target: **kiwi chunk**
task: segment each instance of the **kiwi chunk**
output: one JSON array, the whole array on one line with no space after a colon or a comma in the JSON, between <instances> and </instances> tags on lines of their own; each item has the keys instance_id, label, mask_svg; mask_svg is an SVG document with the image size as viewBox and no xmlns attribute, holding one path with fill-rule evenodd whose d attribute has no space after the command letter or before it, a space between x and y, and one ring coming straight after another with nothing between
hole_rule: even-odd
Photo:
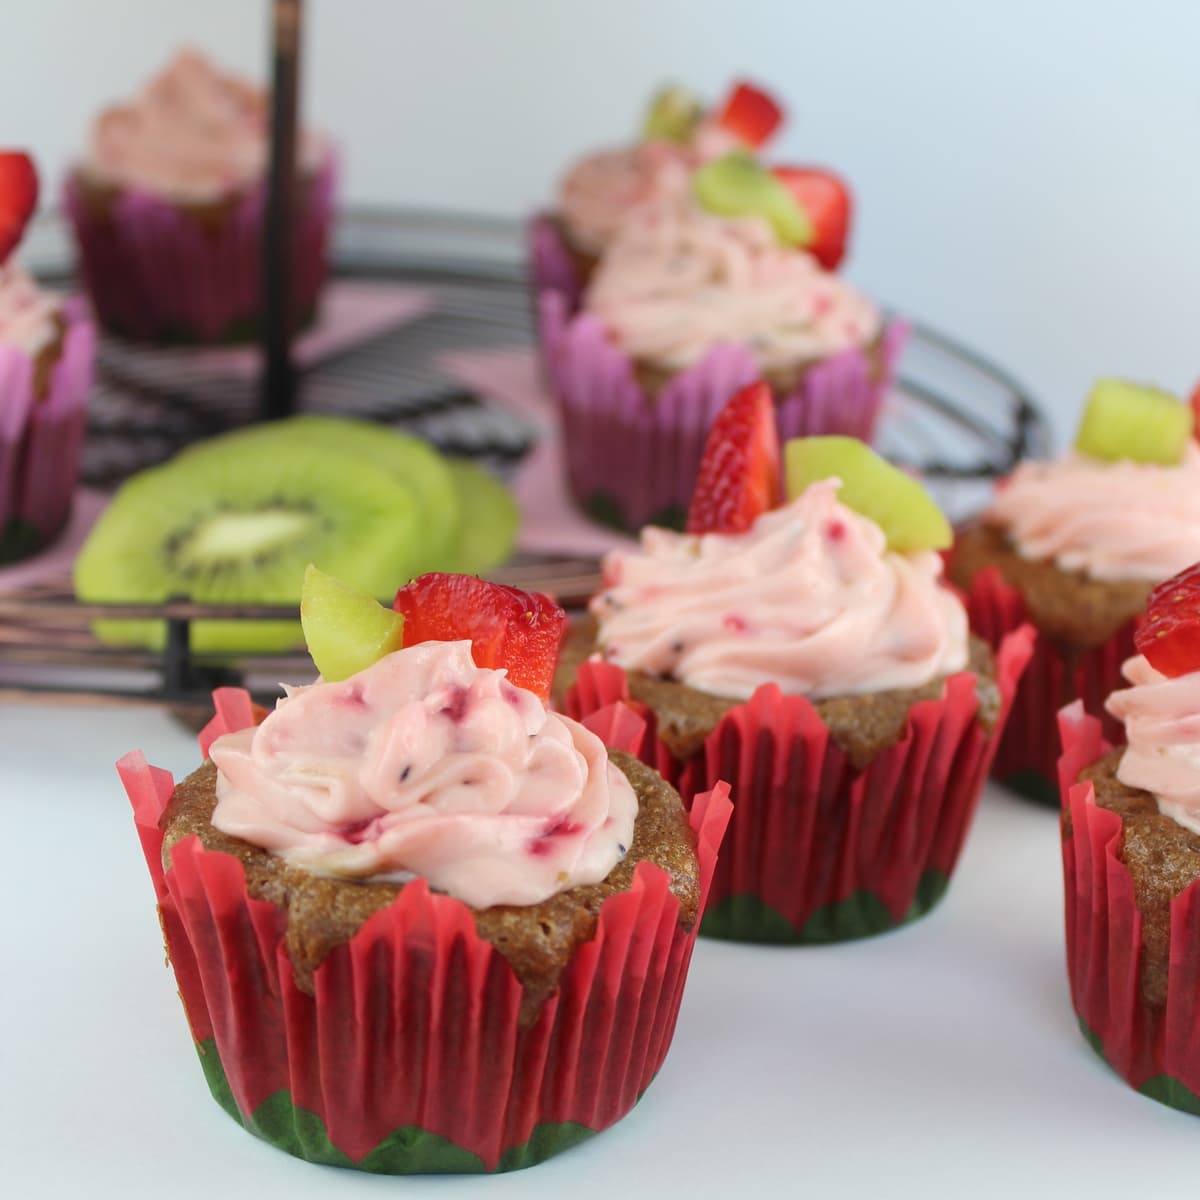
<instances>
[{"instance_id":1,"label":"kiwi chunk","mask_svg":"<svg viewBox=\"0 0 1200 1200\"><path fill-rule=\"evenodd\" d=\"M511 492L491 472L468 461L449 459L447 463L457 492L460 515L460 524L455 545L443 570L465 574L481 574L504 562L512 552L520 520L519 509Z\"/></svg>"},{"instance_id":2,"label":"kiwi chunk","mask_svg":"<svg viewBox=\"0 0 1200 1200\"><path fill-rule=\"evenodd\" d=\"M1175 465L1180 463L1193 430L1193 413L1190 406L1165 391L1116 379L1102 379L1095 384L1089 396L1075 441L1075 449L1088 456L1105 461L1127 460L1144 463Z\"/></svg>"},{"instance_id":3,"label":"kiwi chunk","mask_svg":"<svg viewBox=\"0 0 1200 1200\"><path fill-rule=\"evenodd\" d=\"M843 481L838 497L843 504L876 523L885 533L888 549L901 553L930 549L944 549L952 544L953 534L950 524L922 485L883 459L858 439L841 436L827 436L792 439L784 447L788 497L795 498L814 482L834 477Z\"/></svg>"},{"instance_id":4,"label":"kiwi chunk","mask_svg":"<svg viewBox=\"0 0 1200 1200\"><path fill-rule=\"evenodd\" d=\"M786 246L807 246L813 241L815 233L812 221L788 188L750 155L742 151L734 151L699 167L693 178L693 190L697 201L706 210L721 216L738 216L755 215L765 218L771 225L779 241Z\"/></svg>"},{"instance_id":5,"label":"kiwi chunk","mask_svg":"<svg viewBox=\"0 0 1200 1200\"><path fill-rule=\"evenodd\" d=\"M668 85L656 93L643 121L642 136L644 140L661 140L685 144L692 136L703 114L702 106L686 89L678 85Z\"/></svg>"},{"instance_id":6,"label":"kiwi chunk","mask_svg":"<svg viewBox=\"0 0 1200 1200\"><path fill-rule=\"evenodd\" d=\"M402 647L404 620L402 615L381 605L373 596L355 589L309 564L304 574L300 605L301 624L309 652L318 670L326 681L342 680L370 666L389 653Z\"/></svg>"},{"instance_id":7,"label":"kiwi chunk","mask_svg":"<svg viewBox=\"0 0 1200 1200\"><path fill-rule=\"evenodd\" d=\"M411 489L420 517L421 542L427 554L414 560L415 574L441 568L457 536L459 517L457 492L446 462L428 442L379 424L359 419L313 414L306 414L275 422L255 425L200 443L184 452L188 455L221 453L226 446L252 444L269 453L271 446L286 443L349 456L388 471Z\"/></svg>"},{"instance_id":8,"label":"kiwi chunk","mask_svg":"<svg viewBox=\"0 0 1200 1200\"><path fill-rule=\"evenodd\" d=\"M369 595L388 596L415 573L427 556L421 524L423 518L411 490L388 471L365 461L281 440L267 448L253 438L239 443L231 439L219 450L184 454L168 464L142 472L127 482L98 520L75 563L74 579L77 596L84 602L158 603L177 596L214 604L299 604L305 567L311 562ZM300 644L299 621L194 621L190 641L197 652L221 654L267 652ZM161 649L167 632L162 621L96 621L94 631L102 640Z\"/></svg>"}]
</instances>

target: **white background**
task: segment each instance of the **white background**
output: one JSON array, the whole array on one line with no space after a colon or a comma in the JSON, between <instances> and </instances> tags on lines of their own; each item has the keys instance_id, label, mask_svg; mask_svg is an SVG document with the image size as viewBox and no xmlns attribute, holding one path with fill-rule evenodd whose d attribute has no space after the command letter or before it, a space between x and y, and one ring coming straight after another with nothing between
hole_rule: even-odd
<instances>
[{"instance_id":1,"label":"white background","mask_svg":"<svg viewBox=\"0 0 1200 1200\"><path fill-rule=\"evenodd\" d=\"M1095 376L1116 373L1186 390L1200 374L1200 7L1181 0L603 0L308 0L307 108L344 146L349 200L520 215L549 196L558 172L580 151L631 135L653 87L672 77L715 99L733 74L750 73L776 90L792 113L779 155L834 166L854 183L861 205L849 275L880 298L963 338L1006 364L1044 399L1061 440L1070 436L1081 399ZM0 143L32 145L53 181L80 143L89 117L103 101L130 91L186 39L203 46L231 66L262 74L266 51L266 0L9 0L0 33Z\"/></svg>"}]
</instances>

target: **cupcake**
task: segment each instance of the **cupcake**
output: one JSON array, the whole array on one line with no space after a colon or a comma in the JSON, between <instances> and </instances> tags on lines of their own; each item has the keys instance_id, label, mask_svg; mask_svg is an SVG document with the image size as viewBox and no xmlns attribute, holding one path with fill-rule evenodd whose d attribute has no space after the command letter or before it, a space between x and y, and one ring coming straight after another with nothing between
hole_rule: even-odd
<instances>
[{"instance_id":1,"label":"cupcake","mask_svg":"<svg viewBox=\"0 0 1200 1200\"><path fill-rule=\"evenodd\" d=\"M1032 660L1022 680L1011 719L995 758L996 778L1031 796L1051 803L1057 798L1055 710L1079 697L1090 712L1102 713L1105 699L1120 683L1120 664L1132 654L1134 631L1151 587L1200 558L1200 447L1191 439L1192 410L1166 393L1117 381L1101 381L1091 394L1073 451L1055 461L1022 463L1000 487L978 524L959 535L950 560L949 576L965 592L973 626L994 644L1016 625L1029 620L1037 630ZM1116 738L1120 727L1106 717L1106 736Z\"/></svg>"},{"instance_id":2,"label":"cupcake","mask_svg":"<svg viewBox=\"0 0 1200 1200\"><path fill-rule=\"evenodd\" d=\"M587 727L548 711L543 701L564 616L547 598L456 576L422 576L396 597L401 618L311 569L301 610L314 659L327 678L288 693L265 717L239 690L216 693L218 716L200 737L206 764L178 785L133 754L120 763L156 890L167 948L207 1080L216 1099L245 1128L301 1158L382 1173L497 1171L530 1165L613 1123L633 1107L665 1059L728 801L720 788L687 817L675 790L634 758L604 743L639 736L622 711L599 714Z\"/></svg>"},{"instance_id":3,"label":"cupcake","mask_svg":"<svg viewBox=\"0 0 1200 1200\"><path fill-rule=\"evenodd\" d=\"M838 434L870 440L903 337L901 327L887 324L875 304L825 267L802 245L826 239L785 183L740 154L709 163L691 176L691 185L660 204L644 206L626 218L588 286L579 312L573 315L559 292L547 291L541 298L539 331L547 375L561 415L568 480L575 499L594 518L627 530L648 524L681 527L710 425L733 390L761 377L770 385L780 437ZM837 205L828 205L823 219L838 224Z\"/></svg>"},{"instance_id":4,"label":"cupcake","mask_svg":"<svg viewBox=\"0 0 1200 1200\"><path fill-rule=\"evenodd\" d=\"M11 257L37 201L37 176L28 155L3 151L0 155L0 564L26 556L46 546L67 522L78 475L94 359L94 331L81 305L43 290Z\"/></svg>"},{"instance_id":5,"label":"cupcake","mask_svg":"<svg viewBox=\"0 0 1200 1200\"><path fill-rule=\"evenodd\" d=\"M1136 653L1122 665L1125 684L1107 699L1107 715L1121 725L1127 743L1113 750L1104 738L1099 720L1078 699L1060 713L1063 753L1060 763L1067 958L1073 1004L1086 1040L1132 1088L1173 1107L1200 1114L1200 919L1200 619L1200 567L1195 565L1150 593L1147 624L1137 632Z\"/></svg>"},{"instance_id":6,"label":"cupcake","mask_svg":"<svg viewBox=\"0 0 1200 1200\"><path fill-rule=\"evenodd\" d=\"M155 342L220 343L255 337L261 316L264 221L269 153L269 96L260 88L219 70L197 51L180 52L132 101L107 108L93 125L85 154L66 181L64 202L76 235L81 273L100 324L117 335ZM334 203L335 163L331 147L321 135L302 130L298 140L294 255L292 265L292 312L297 328L313 321L326 272L326 250Z\"/></svg>"},{"instance_id":7,"label":"cupcake","mask_svg":"<svg viewBox=\"0 0 1200 1200\"><path fill-rule=\"evenodd\" d=\"M969 635L964 605L942 582L938 546L949 541L949 527L924 490L852 438L811 438L788 443L788 501L777 505L778 455L768 390L760 383L736 395L714 425L689 517L689 534L648 528L637 551L611 553L604 562L606 587L589 603L591 623L573 631L556 686L567 712L580 719L620 700L647 722L639 755L677 786L686 803L721 779L730 782L735 810L701 931L714 936L772 942L830 942L882 932L922 915L943 895L965 837L1028 647L1029 631L1016 632L996 652Z\"/></svg>"},{"instance_id":8,"label":"cupcake","mask_svg":"<svg viewBox=\"0 0 1200 1200\"><path fill-rule=\"evenodd\" d=\"M535 216L530 229L530 265L534 297L549 288L560 293L573 308L601 256L628 211L686 185L686 169L739 148L750 150L763 146L784 119L781 109L771 96L751 84L740 81L720 107L706 113L699 101L677 86L664 88L654 99L646 115L640 140L633 145L602 150L584 157L570 168L560 183L553 212Z\"/></svg>"}]
</instances>

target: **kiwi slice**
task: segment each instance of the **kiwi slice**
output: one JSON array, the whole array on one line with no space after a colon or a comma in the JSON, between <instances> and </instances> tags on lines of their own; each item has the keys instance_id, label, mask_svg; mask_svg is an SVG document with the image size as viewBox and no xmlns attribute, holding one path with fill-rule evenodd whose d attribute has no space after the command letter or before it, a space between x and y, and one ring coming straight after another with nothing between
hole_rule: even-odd
<instances>
[{"instance_id":1,"label":"kiwi slice","mask_svg":"<svg viewBox=\"0 0 1200 1200\"><path fill-rule=\"evenodd\" d=\"M390 472L412 490L418 510L422 542L428 554L414 560L417 575L441 567L456 538L459 525L458 496L445 460L425 441L371 421L326 415L308 414L270 423L255 425L199 443L185 452L187 456L223 452L225 446L251 444L267 450L276 444L295 444L330 453L344 454Z\"/></svg>"},{"instance_id":2,"label":"kiwi slice","mask_svg":"<svg viewBox=\"0 0 1200 1200\"><path fill-rule=\"evenodd\" d=\"M512 552L520 520L519 509L511 492L489 471L465 460L448 459L447 463L457 492L460 515L460 526L456 543L443 570L464 574L481 574L504 562Z\"/></svg>"},{"instance_id":3,"label":"kiwi slice","mask_svg":"<svg viewBox=\"0 0 1200 1200\"><path fill-rule=\"evenodd\" d=\"M163 466L144 471L124 484L96 524L75 563L75 591L82 602L153 603L180 596L206 603L299 604L304 567L311 561L369 595L388 596L415 573L428 553L412 491L388 471L373 464L282 440L266 451L258 440L230 441L219 450L185 454ZM191 647L202 653L254 653L288 648L301 642L300 622L198 621L191 624ZM101 640L161 649L166 631L163 621L103 621L93 627Z\"/></svg>"},{"instance_id":4,"label":"kiwi slice","mask_svg":"<svg viewBox=\"0 0 1200 1200\"><path fill-rule=\"evenodd\" d=\"M884 460L859 439L841 436L794 438L784 448L788 497L795 498L814 482L834 477L843 481L838 497L843 504L876 523L884 531L889 549L902 553L928 549L944 549L952 544L953 534L950 524L921 484Z\"/></svg>"},{"instance_id":5,"label":"kiwi slice","mask_svg":"<svg viewBox=\"0 0 1200 1200\"><path fill-rule=\"evenodd\" d=\"M654 97L643 121L642 136L644 140L658 140L685 143L691 138L703 114L702 106L686 89L678 85L670 85L661 89Z\"/></svg>"},{"instance_id":6,"label":"kiwi slice","mask_svg":"<svg viewBox=\"0 0 1200 1200\"><path fill-rule=\"evenodd\" d=\"M808 246L816 235L811 220L788 188L745 151L734 151L699 167L693 178L693 191L698 202L704 209L721 216L758 215L768 220L780 242L786 246Z\"/></svg>"},{"instance_id":7,"label":"kiwi slice","mask_svg":"<svg viewBox=\"0 0 1200 1200\"><path fill-rule=\"evenodd\" d=\"M1137 462L1170 465L1180 464L1193 430L1193 413L1190 406L1165 391L1116 379L1102 379L1095 384L1089 396L1075 441L1075 448L1087 456L1106 461L1130 460Z\"/></svg>"},{"instance_id":8,"label":"kiwi slice","mask_svg":"<svg viewBox=\"0 0 1200 1200\"><path fill-rule=\"evenodd\" d=\"M366 668L402 646L404 623L403 615L381 605L372 595L353 589L309 563L304 575L300 605L301 622L306 645L318 670L326 681L342 680Z\"/></svg>"}]
</instances>

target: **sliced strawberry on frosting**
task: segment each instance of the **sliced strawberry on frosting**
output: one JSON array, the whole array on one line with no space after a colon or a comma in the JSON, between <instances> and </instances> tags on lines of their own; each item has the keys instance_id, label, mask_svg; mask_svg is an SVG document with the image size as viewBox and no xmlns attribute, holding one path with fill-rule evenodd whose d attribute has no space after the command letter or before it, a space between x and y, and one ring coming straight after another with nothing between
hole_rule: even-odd
<instances>
[{"instance_id":1,"label":"sliced strawberry on frosting","mask_svg":"<svg viewBox=\"0 0 1200 1200\"><path fill-rule=\"evenodd\" d=\"M1144 621L1136 631L1134 637L1135 647L1157 671L1171 678L1200 670L1200 562L1155 587L1149 594Z\"/></svg>"},{"instance_id":2,"label":"sliced strawberry on frosting","mask_svg":"<svg viewBox=\"0 0 1200 1200\"><path fill-rule=\"evenodd\" d=\"M844 258L852 214L852 195L847 185L836 174L816 168L797 166L776 166L770 172L785 185L809 217L814 230L814 239L806 248L826 270L834 270Z\"/></svg>"},{"instance_id":3,"label":"sliced strawberry on frosting","mask_svg":"<svg viewBox=\"0 0 1200 1200\"><path fill-rule=\"evenodd\" d=\"M751 148L758 148L766 142L782 122L783 111L774 99L766 92L745 81L739 81L735 85L716 119L718 125Z\"/></svg>"},{"instance_id":4,"label":"sliced strawberry on frosting","mask_svg":"<svg viewBox=\"0 0 1200 1200\"><path fill-rule=\"evenodd\" d=\"M1197 382L1190 395L1189 401L1193 414L1193 437L1200 441L1200 382Z\"/></svg>"},{"instance_id":5,"label":"sliced strawberry on frosting","mask_svg":"<svg viewBox=\"0 0 1200 1200\"><path fill-rule=\"evenodd\" d=\"M484 581L474 576L432 572L415 579L397 593L392 608L404 616L403 643L406 647L420 642L470 640L476 665L488 668L507 668L509 681L544 698L549 695L559 648L567 624L564 610L546 595Z\"/></svg>"},{"instance_id":6,"label":"sliced strawberry on frosting","mask_svg":"<svg viewBox=\"0 0 1200 1200\"><path fill-rule=\"evenodd\" d=\"M772 395L767 385L760 381L748 385L735 394L718 415L709 432L688 514L687 529L689 533L737 533L748 529L759 515L778 505L781 493L781 460Z\"/></svg>"},{"instance_id":7,"label":"sliced strawberry on frosting","mask_svg":"<svg viewBox=\"0 0 1200 1200\"><path fill-rule=\"evenodd\" d=\"M0 264L15 249L36 206L38 191L38 180L34 165L28 154L15 151L0 151Z\"/></svg>"}]
</instances>

